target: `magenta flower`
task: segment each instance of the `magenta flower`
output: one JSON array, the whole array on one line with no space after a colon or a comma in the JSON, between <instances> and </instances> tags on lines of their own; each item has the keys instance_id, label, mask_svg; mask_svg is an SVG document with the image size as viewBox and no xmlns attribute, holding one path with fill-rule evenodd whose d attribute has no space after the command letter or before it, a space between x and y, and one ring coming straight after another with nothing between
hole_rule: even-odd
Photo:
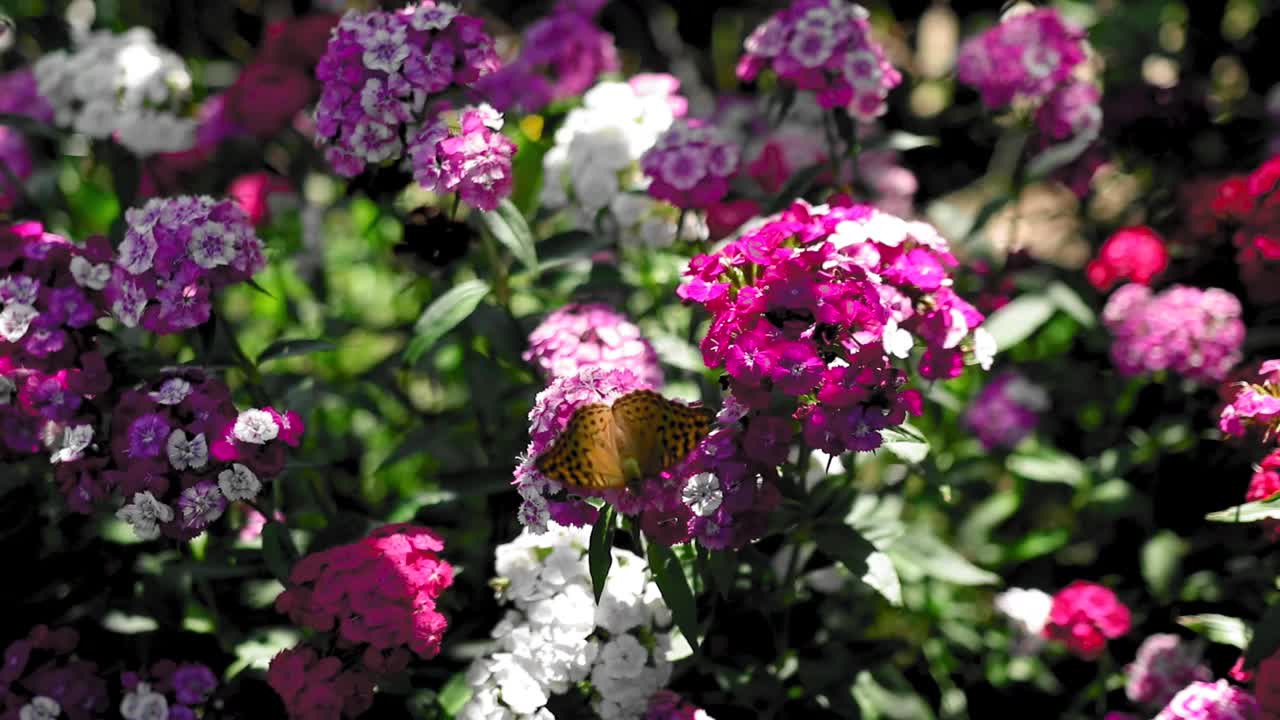
<instances>
[{"instance_id":1,"label":"magenta flower","mask_svg":"<svg viewBox=\"0 0 1280 720\"><path fill-rule=\"evenodd\" d=\"M512 159L516 151L516 144L500 132L504 122L501 114L486 105L465 107L457 111L442 111L413 138L408 149L416 181L426 189L439 193L458 193L463 201L480 210L491 211L511 192L513 180Z\"/></svg>"},{"instance_id":2,"label":"magenta flower","mask_svg":"<svg viewBox=\"0 0 1280 720\"><path fill-rule=\"evenodd\" d=\"M630 371L649 387L660 387L663 382L663 374L656 352L637 326L620 313L603 303L569 304L549 314L528 337L529 348L523 355L524 360L534 365L548 379L577 374L580 369L590 367L606 370L617 369Z\"/></svg>"},{"instance_id":3,"label":"magenta flower","mask_svg":"<svg viewBox=\"0 0 1280 720\"><path fill-rule=\"evenodd\" d=\"M1155 716L1154 720L1258 720L1261 714L1257 700L1248 691L1232 686L1228 681L1220 679L1216 682L1196 681L1185 687Z\"/></svg>"},{"instance_id":4,"label":"magenta flower","mask_svg":"<svg viewBox=\"0 0 1280 720\"><path fill-rule=\"evenodd\" d=\"M986 104L992 108L1008 105L1017 97L1044 99L1057 87L1067 81L1072 70L1085 59L1084 31L1065 21L1056 9L1045 8L1013 16L985 32L966 41L962 47L957 62L957 75L960 81L979 89Z\"/></svg>"},{"instance_id":5,"label":"magenta flower","mask_svg":"<svg viewBox=\"0 0 1280 720\"><path fill-rule=\"evenodd\" d=\"M1103 320L1113 337L1111 356L1117 370L1127 376L1170 370L1197 382L1220 382L1240 360L1245 328L1241 318L1242 308L1237 298L1227 291L1215 288L1202 289L1177 285L1155 294L1146 286L1129 284L1121 287L1112 294L1103 310Z\"/></svg>"},{"instance_id":6,"label":"magenta flower","mask_svg":"<svg viewBox=\"0 0 1280 720\"><path fill-rule=\"evenodd\" d=\"M715 127L690 121L676 121L640 159L641 168L652 181L649 187L649 194L681 208L705 208L720 201L728 191L728 179L737 171L739 160L738 148L724 137Z\"/></svg>"}]
</instances>

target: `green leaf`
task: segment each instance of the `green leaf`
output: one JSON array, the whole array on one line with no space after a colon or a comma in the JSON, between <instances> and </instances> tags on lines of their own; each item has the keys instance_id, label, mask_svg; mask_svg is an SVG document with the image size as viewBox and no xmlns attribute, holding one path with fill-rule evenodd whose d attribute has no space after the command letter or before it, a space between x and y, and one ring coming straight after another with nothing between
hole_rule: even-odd
<instances>
[{"instance_id":1,"label":"green leaf","mask_svg":"<svg viewBox=\"0 0 1280 720\"><path fill-rule=\"evenodd\" d=\"M1206 515L1207 520L1218 522L1235 523L1248 523L1271 519L1280 519L1280 494L1271 498L1250 502Z\"/></svg>"},{"instance_id":2,"label":"green leaf","mask_svg":"<svg viewBox=\"0 0 1280 720\"><path fill-rule=\"evenodd\" d=\"M112 610L105 615L101 622L102 626L113 633L130 635L151 632L159 628L158 621L148 616L126 614L117 610Z\"/></svg>"},{"instance_id":3,"label":"green leaf","mask_svg":"<svg viewBox=\"0 0 1280 720\"><path fill-rule=\"evenodd\" d=\"M863 582L875 590L894 606L902 606L902 589L900 580L892 561L886 553L877 551L870 554L866 559L867 571L861 578Z\"/></svg>"},{"instance_id":4,"label":"green leaf","mask_svg":"<svg viewBox=\"0 0 1280 720\"><path fill-rule=\"evenodd\" d=\"M975 215L970 226L965 234L967 239L971 239L986 227L989 222L1008 204L1012 201L1012 197L1006 194L1001 194L985 203Z\"/></svg>"},{"instance_id":5,"label":"green leaf","mask_svg":"<svg viewBox=\"0 0 1280 720\"><path fill-rule=\"evenodd\" d=\"M299 555L298 551L293 542L287 526L277 521L273 521L266 524L262 532L262 550L266 564L274 577L283 583L287 583L290 572Z\"/></svg>"},{"instance_id":6,"label":"green leaf","mask_svg":"<svg viewBox=\"0 0 1280 720\"><path fill-rule=\"evenodd\" d=\"M824 522L817 525L813 530L813 536L818 548L845 566L855 577L862 578L869 572L868 558L876 551L876 547L861 534L848 525Z\"/></svg>"},{"instance_id":7,"label":"green leaf","mask_svg":"<svg viewBox=\"0 0 1280 720\"><path fill-rule=\"evenodd\" d=\"M899 427L887 428L881 431L882 447L906 463L917 466L927 458L930 448L927 438L909 425L905 424Z\"/></svg>"},{"instance_id":8,"label":"green leaf","mask_svg":"<svg viewBox=\"0 0 1280 720\"><path fill-rule=\"evenodd\" d=\"M587 259L595 252L609 246L611 241L606 235L593 233L583 230L570 230L547 238L538 244L541 249L540 256L544 262L544 267L551 262L578 259Z\"/></svg>"},{"instance_id":9,"label":"green leaf","mask_svg":"<svg viewBox=\"0 0 1280 720\"><path fill-rule=\"evenodd\" d=\"M902 131L893 131L884 136L880 141L875 143L875 147L901 151L907 151L923 147L939 146L940 142L937 137L920 135ZM867 148L872 147L869 142Z\"/></svg>"},{"instance_id":10,"label":"green leaf","mask_svg":"<svg viewBox=\"0 0 1280 720\"><path fill-rule=\"evenodd\" d=\"M1248 646L1251 634L1250 630L1242 619L1218 614L1199 614L1177 617L1177 623L1205 637L1213 642L1233 646L1243 650Z\"/></svg>"},{"instance_id":11,"label":"green leaf","mask_svg":"<svg viewBox=\"0 0 1280 720\"><path fill-rule=\"evenodd\" d=\"M1046 555L1056 551L1064 546L1070 541L1071 533L1067 528L1046 529L1034 530L1028 533L1008 548L1004 557L1004 562L1021 562Z\"/></svg>"},{"instance_id":12,"label":"green leaf","mask_svg":"<svg viewBox=\"0 0 1280 720\"><path fill-rule=\"evenodd\" d=\"M432 302L424 311L414 326L414 337L404 354L405 361L410 364L416 363L424 353L445 335L472 314L490 291L487 281L476 279L458 284Z\"/></svg>"},{"instance_id":13,"label":"green leaf","mask_svg":"<svg viewBox=\"0 0 1280 720\"><path fill-rule=\"evenodd\" d=\"M1026 168L1026 174L1029 179L1034 180L1046 177L1054 171L1071 163L1081 156L1091 145L1095 138L1086 133L1078 136L1069 141L1049 146L1028 161Z\"/></svg>"},{"instance_id":14,"label":"green leaf","mask_svg":"<svg viewBox=\"0 0 1280 720\"><path fill-rule=\"evenodd\" d=\"M696 605L694 597L679 560L671 549L651 539L647 540L649 568L667 606L671 611L676 625L689 643L696 650L698 646L698 627Z\"/></svg>"},{"instance_id":15,"label":"green leaf","mask_svg":"<svg viewBox=\"0 0 1280 720\"><path fill-rule=\"evenodd\" d=\"M246 641L237 645L234 650L237 658L224 672L224 680L230 680L245 669L266 670L272 658L281 651L297 644L301 637L299 632L292 628L279 627L255 631Z\"/></svg>"},{"instance_id":16,"label":"green leaf","mask_svg":"<svg viewBox=\"0 0 1280 720\"><path fill-rule=\"evenodd\" d=\"M998 584L1000 580L998 576L975 565L924 528L918 526L909 529L887 549L887 554L899 564L905 564L932 578L959 585L975 585Z\"/></svg>"},{"instance_id":17,"label":"green leaf","mask_svg":"<svg viewBox=\"0 0 1280 720\"><path fill-rule=\"evenodd\" d=\"M701 373L705 368L700 351L692 344L679 336L669 333L652 333L649 338L660 360L664 363L673 367L695 373Z\"/></svg>"},{"instance_id":18,"label":"green leaf","mask_svg":"<svg viewBox=\"0 0 1280 720\"><path fill-rule=\"evenodd\" d=\"M1061 281L1052 281L1046 289L1046 296L1053 301L1057 307L1075 320L1082 326L1088 328L1092 327L1097 323L1096 313L1080 296L1074 288Z\"/></svg>"},{"instance_id":19,"label":"green leaf","mask_svg":"<svg viewBox=\"0 0 1280 720\"><path fill-rule=\"evenodd\" d=\"M590 535L589 558L589 567L595 599L598 603L602 595L612 563L612 550L615 527L615 514L611 505L605 504L600 510Z\"/></svg>"},{"instance_id":20,"label":"green leaf","mask_svg":"<svg viewBox=\"0 0 1280 720\"><path fill-rule=\"evenodd\" d=\"M1038 482L1062 483L1074 487L1079 485L1086 480L1088 473L1086 466L1075 457L1052 448L1040 447L1028 452L1012 455L1006 461L1006 468L1016 475Z\"/></svg>"},{"instance_id":21,"label":"green leaf","mask_svg":"<svg viewBox=\"0 0 1280 720\"><path fill-rule=\"evenodd\" d=\"M1003 351L1010 349L1032 335L1049 320L1057 309L1057 304L1046 295L1036 294L1027 294L1016 298L990 315L983 325L996 341L996 346Z\"/></svg>"},{"instance_id":22,"label":"green leaf","mask_svg":"<svg viewBox=\"0 0 1280 720\"><path fill-rule=\"evenodd\" d=\"M1244 655L1244 666L1248 668L1253 667L1262 660L1274 654L1280 647L1280 603L1268 607L1263 616L1252 628L1250 641Z\"/></svg>"},{"instance_id":23,"label":"green leaf","mask_svg":"<svg viewBox=\"0 0 1280 720\"><path fill-rule=\"evenodd\" d=\"M455 716L472 696L472 692L466 680L466 672L454 674L440 691L437 701L446 714L451 717Z\"/></svg>"},{"instance_id":24,"label":"green leaf","mask_svg":"<svg viewBox=\"0 0 1280 720\"><path fill-rule=\"evenodd\" d=\"M56 128L33 118L23 115L4 113L0 113L0 125L12 128L29 137L38 137L52 140L56 140L60 137Z\"/></svg>"},{"instance_id":25,"label":"green leaf","mask_svg":"<svg viewBox=\"0 0 1280 720\"><path fill-rule=\"evenodd\" d=\"M315 339L287 339L274 342L261 352L255 364L261 364L269 360L306 355L334 350L337 346L330 341Z\"/></svg>"},{"instance_id":26,"label":"green leaf","mask_svg":"<svg viewBox=\"0 0 1280 720\"><path fill-rule=\"evenodd\" d=\"M522 213L509 199L503 199L496 210L482 213L481 218L486 228L495 239L509 250L527 269L534 270L539 266L533 235Z\"/></svg>"},{"instance_id":27,"label":"green leaf","mask_svg":"<svg viewBox=\"0 0 1280 720\"><path fill-rule=\"evenodd\" d=\"M1182 558L1187 551L1187 543L1174 532L1167 530L1162 530L1150 538L1144 545L1141 552L1141 572L1154 596L1164 602L1172 598L1174 589L1173 585L1179 574Z\"/></svg>"},{"instance_id":28,"label":"green leaf","mask_svg":"<svg viewBox=\"0 0 1280 720\"><path fill-rule=\"evenodd\" d=\"M867 670L860 670L851 689L851 693L860 710L863 720L934 720L936 716L925 701L914 690L906 679L894 667L885 665L876 670L883 675L890 675L884 679L893 687L888 687Z\"/></svg>"},{"instance_id":29,"label":"green leaf","mask_svg":"<svg viewBox=\"0 0 1280 720\"><path fill-rule=\"evenodd\" d=\"M718 593L723 597L727 597L734 587L739 565L738 551L730 549L723 550L709 550L707 556L707 564Z\"/></svg>"}]
</instances>

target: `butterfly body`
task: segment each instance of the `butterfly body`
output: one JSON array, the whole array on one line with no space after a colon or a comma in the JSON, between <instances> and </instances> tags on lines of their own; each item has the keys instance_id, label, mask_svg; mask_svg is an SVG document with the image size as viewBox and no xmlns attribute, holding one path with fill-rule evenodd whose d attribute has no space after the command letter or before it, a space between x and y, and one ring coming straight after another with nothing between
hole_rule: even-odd
<instances>
[{"instance_id":1,"label":"butterfly body","mask_svg":"<svg viewBox=\"0 0 1280 720\"><path fill-rule=\"evenodd\" d=\"M715 415L708 409L676 403L653 391L638 390L619 397L612 405L592 404L577 408L565 429L549 449L537 458L535 465L541 473L569 487L595 490L617 488L657 475L682 461L711 430Z\"/></svg>"}]
</instances>

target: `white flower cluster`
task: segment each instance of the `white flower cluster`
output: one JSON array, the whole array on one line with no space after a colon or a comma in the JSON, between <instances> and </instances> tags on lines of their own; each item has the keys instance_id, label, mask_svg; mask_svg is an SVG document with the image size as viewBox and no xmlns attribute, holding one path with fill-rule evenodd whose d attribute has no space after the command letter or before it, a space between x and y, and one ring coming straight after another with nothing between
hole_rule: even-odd
<instances>
[{"instance_id":1,"label":"white flower cluster","mask_svg":"<svg viewBox=\"0 0 1280 720\"><path fill-rule=\"evenodd\" d=\"M121 34L99 31L91 34L72 51L49 52L35 63L34 72L40 93L55 108L57 124L95 138L115 137L119 143L137 155L186 150L194 144L195 120L175 114L189 97L191 78L182 59L175 53L157 44L151 32L144 28L135 28Z\"/></svg>"},{"instance_id":2,"label":"white flower cluster","mask_svg":"<svg viewBox=\"0 0 1280 720\"><path fill-rule=\"evenodd\" d=\"M607 210L620 239L626 244L653 247L670 245L675 238L679 211L642 193L649 183L639 167L639 159L672 124L675 115L663 94L639 94L628 82L600 82L584 94L582 107L570 111L554 135L555 143L543 158L545 180L541 200L550 209L568 208L577 225L584 229L594 229L601 212ZM705 227L689 215L682 236L688 239L707 237Z\"/></svg>"},{"instance_id":3,"label":"white flower cluster","mask_svg":"<svg viewBox=\"0 0 1280 720\"><path fill-rule=\"evenodd\" d=\"M121 716L126 720L162 720L168 717L169 708L167 699L163 694L153 691L148 683L138 683L132 691L126 694L120 707Z\"/></svg>"},{"instance_id":4,"label":"white flower cluster","mask_svg":"<svg viewBox=\"0 0 1280 720\"><path fill-rule=\"evenodd\" d=\"M1041 633L1049 618L1053 602L1052 597L1041 590L1013 587L1001 593L994 598L994 606L997 611L1008 618L1013 626L1015 636L1011 653L1018 655L1027 655L1037 653L1044 643Z\"/></svg>"},{"instance_id":5,"label":"white flower cluster","mask_svg":"<svg viewBox=\"0 0 1280 720\"><path fill-rule=\"evenodd\" d=\"M602 720L629 720L643 716L652 695L666 686L671 674L672 643L683 644L655 584L651 581L645 561L626 550L613 549L613 564L598 606L594 601L588 566L589 528L568 528L551 521L545 534L535 535L526 530L516 540L496 548L497 589L511 608L492 633L497 645L471 665L467 678L473 695L457 717L461 720L552 720L555 716L545 707L550 697L571 691L583 681L590 681L592 705Z\"/></svg>"}]
</instances>

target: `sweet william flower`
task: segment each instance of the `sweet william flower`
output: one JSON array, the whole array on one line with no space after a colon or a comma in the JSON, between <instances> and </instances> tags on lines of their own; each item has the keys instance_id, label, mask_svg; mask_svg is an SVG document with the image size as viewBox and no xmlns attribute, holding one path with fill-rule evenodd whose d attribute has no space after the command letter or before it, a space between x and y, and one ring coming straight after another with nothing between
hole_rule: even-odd
<instances>
[{"instance_id":1,"label":"sweet william flower","mask_svg":"<svg viewBox=\"0 0 1280 720\"><path fill-rule=\"evenodd\" d=\"M1172 634L1155 634L1146 638L1140 646L1134 661L1125 667L1126 683L1126 696L1134 703L1152 708L1163 707L1181 690L1194 682L1209 682L1212 678L1209 668L1201 662L1201 648Z\"/></svg>"},{"instance_id":2,"label":"sweet william flower","mask_svg":"<svg viewBox=\"0 0 1280 720\"><path fill-rule=\"evenodd\" d=\"M1092 582L1077 580L1055 594L1049 616L1042 632L1047 639L1063 643L1069 650L1083 659L1092 660L1100 656L1105 649L1107 640L1114 639L1127 634L1131 626L1130 611L1110 589Z\"/></svg>"},{"instance_id":3,"label":"sweet william flower","mask_svg":"<svg viewBox=\"0 0 1280 720\"><path fill-rule=\"evenodd\" d=\"M1097 258L1089 263L1086 269L1086 275L1091 283L1099 290L1107 290L1118 281L1128 281L1146 286L1167 267L1169 256L1164 239L1151 228L1144 226L1134 226L1120 229L1111 235L1103 245Z\"/></svg>"},{"instance_id":4,"label":"sweet william flower","mask_svg":"<svg viewBox=\"0 0 1280 720\"><path fill-rule=\"evenodd\" d=\"M1257 700L1247 691L1233 686L1224 679L1215 682L1195 681L1177 693L1169 703L1155 716L1154 720L1260 720L1260 710Z\"/></svg>"},{"instance_id":5,"label":"sweet william flower","mask_svg":"<svg viewBox=\"0 0 1280 720\"><path fill-rule=\"evenodd\" d=\"M616 310L601 303L573 304L554 310L531 332L523 358L534 365L548 378L571 375L586 367L629 370L648 386L659 387L663 384L663 373L656 352L637 326Z\"/></svg>"}]
</instances>

